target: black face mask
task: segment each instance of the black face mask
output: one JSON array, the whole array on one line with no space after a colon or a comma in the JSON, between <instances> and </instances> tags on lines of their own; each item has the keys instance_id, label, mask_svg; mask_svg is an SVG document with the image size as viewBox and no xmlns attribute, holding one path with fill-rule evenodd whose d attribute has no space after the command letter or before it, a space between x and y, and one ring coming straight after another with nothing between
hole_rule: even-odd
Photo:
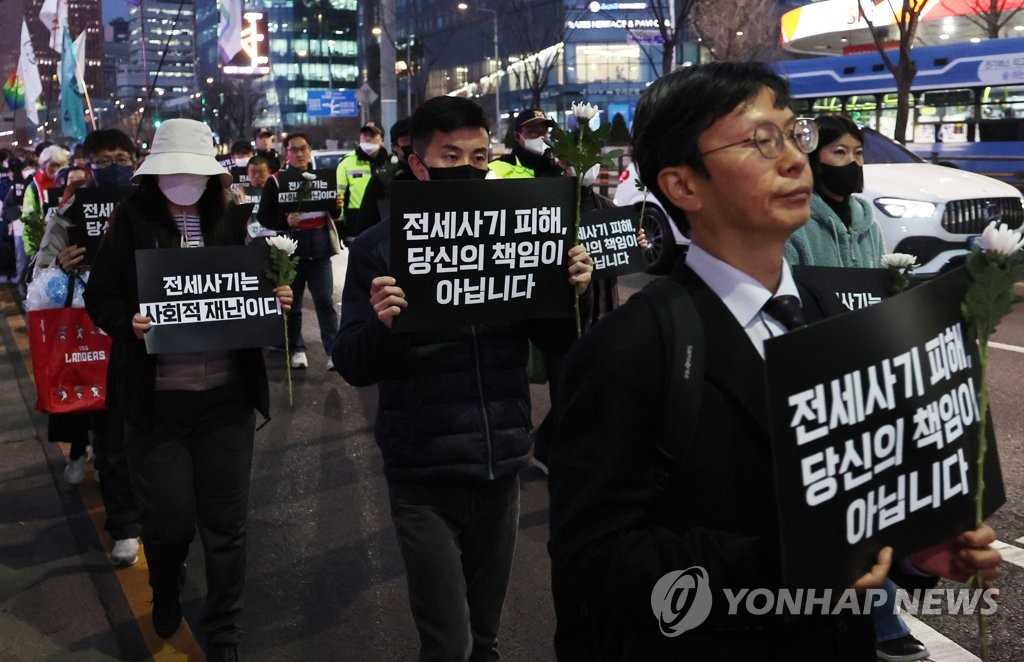
<instances>
[{"instance_id":1,"label":"black face mask","mask_svg":"<svg viewBox=\"0 0 1024 662\"><path fill-rule=\"evenodd\" d=\"M132 166L113 164L112 165L100 168L95 166L92 167L93 178L97 186L106 187L125 187L129 186L134 171Z\"/></svg>"},{"instance_id":2,"label":"black face mask","mask_svg":"<svg viewBox=\"0 0 1024 662\"><path fill-rule=\"evenodd\" d=\"M470 165L464 165L460 166L447 168L436 168L428 167L427 170L431 181L456 180L481 180L486 178L488 170L474 167Z\"/></svg>"},{"instance_id":3,"label":"black face mask","mask_svg":"<svg viewBox=\"0 0 1024 662\"><path fill-rule=\"evenodd\" d=\"M843 166L834 166L823 163L820 164L820 184L831 193L844 197L863 190L863 167L855 161Z\"/></svg>"}]
</instances>

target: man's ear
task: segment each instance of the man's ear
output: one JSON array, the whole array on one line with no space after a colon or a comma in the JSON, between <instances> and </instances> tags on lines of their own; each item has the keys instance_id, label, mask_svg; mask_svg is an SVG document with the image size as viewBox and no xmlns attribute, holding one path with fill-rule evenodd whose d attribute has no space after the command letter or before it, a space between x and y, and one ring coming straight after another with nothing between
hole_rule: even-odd
<instances>
[{"instance_id":1,"label":"man's ear","mask_svg":"<svg viewBox=\"0 0 1024 662\"><path fill-rule=\"evenodd\" d=\"M693 212L698 211L702 208L701 189L700 185L704 179L688 165L682 165L663 168L658 174L657 180L659 188L672 204L686 212Z\"/></svg>"},{"instance_id":2,"label":"man's ear","mask_svg":"<svg viewBox=\"0 0 1024 662\"><path fill-rule=\"evenodd\" d=\"M429 181L430 177L426 166L415 152L408 155L407 161L410 169L416 178L421 181Z\"/></svg>"}]
</instances>

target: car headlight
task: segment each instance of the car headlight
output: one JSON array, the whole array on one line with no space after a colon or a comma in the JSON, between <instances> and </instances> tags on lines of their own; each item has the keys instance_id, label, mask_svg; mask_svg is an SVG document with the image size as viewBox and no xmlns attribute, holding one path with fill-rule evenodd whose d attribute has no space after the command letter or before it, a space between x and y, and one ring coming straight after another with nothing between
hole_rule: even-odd
<instances>
[{"instance_id":1,"label":"car headlight","mask_svg":"<svg viewBox=\"0 0 1024 662\"><path fill-rule=\"evenodd\" d=\"M929 202L895 198L879 198L874 201L875 205L884 213L888 216L894 218L929 218L933 216L936 208L935 204Z\"/></svg>"}]
</instances>

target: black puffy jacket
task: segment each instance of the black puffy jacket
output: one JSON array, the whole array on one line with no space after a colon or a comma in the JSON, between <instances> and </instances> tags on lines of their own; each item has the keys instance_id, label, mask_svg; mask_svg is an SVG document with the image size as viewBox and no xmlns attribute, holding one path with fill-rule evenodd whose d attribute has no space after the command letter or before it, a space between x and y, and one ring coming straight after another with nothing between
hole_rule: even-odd
<instances>
[{"instance_id":1,"label":"black puffy jacket","mask_svg":"<svg viewBox=\"0 0 1024 662\"><path fill-rule=\"evenodd\" d=\"M390 272L388 264L390 222L385 220L360 235L350 246L348 269L342 298L340 330L333 351L333 362L342 376L353 386L379 385L379 398L375 435L384 460L384 471L389 480L490 480L512 475L527 465L531 447L529 432L531 425L530 393L526 373L529 339L551 358L564 354L575 338L575 323L571 318L461 327L434 333L393 333L378 320L368 299L372 279Z\"/></svg>"}]
</instances>

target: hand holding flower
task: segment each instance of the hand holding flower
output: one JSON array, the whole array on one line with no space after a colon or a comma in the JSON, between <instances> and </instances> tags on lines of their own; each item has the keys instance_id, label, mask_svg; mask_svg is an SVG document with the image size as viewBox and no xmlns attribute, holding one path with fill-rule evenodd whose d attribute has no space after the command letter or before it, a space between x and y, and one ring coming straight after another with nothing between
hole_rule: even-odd
<instances>
[{"instance_id":1,"label":"hand holding flower","mask_svg":"<svg viewBox=\"0 0 1024 662\"><path fill-rule=\"evenodd\" d=\"M586 292L591 280L593 269L593 263L591 258L585 249L582 245L577 244L569 250L569 281L574 287L577 295L581 295Z\"/></svg>"},{"instance_id":2,"label":"hand holding flower","mask_svg":"<svg viewBox=\"0 0 1024 662\"><path fill-rule=\"evenodd\" d=\"M291 287L287 285L275 287L273 291L279 302L282 310L286 313L290 312L293 300L293 293Z\"/></svg>"}]
</instances>

